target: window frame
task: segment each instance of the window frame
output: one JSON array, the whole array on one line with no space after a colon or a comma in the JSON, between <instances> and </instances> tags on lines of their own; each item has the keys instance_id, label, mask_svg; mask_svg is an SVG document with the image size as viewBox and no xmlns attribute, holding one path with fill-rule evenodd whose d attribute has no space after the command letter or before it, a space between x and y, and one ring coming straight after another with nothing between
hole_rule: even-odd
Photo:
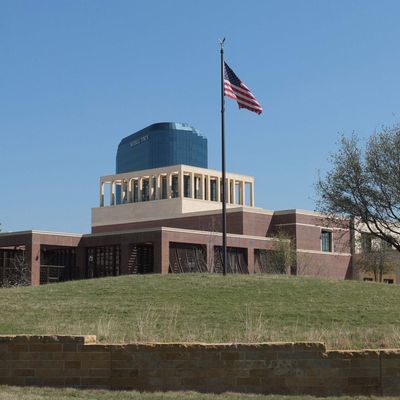
<instances>
[{"instance_id":1,"label":"window frame","mask_svg":"<svg viewBox=\"0 0 400 400\"><path fill-rule=\"evenodd\" d=\"M327 253L332 253L334 252L333 239L333 234L332 230L326 229L321 229L320 236L320 242L321 246L320 247L322 252ZM329 235L329 248L327 251L324 247L325 240L324 239L324 235L327 234Z\"/></svg>"}]
</instances>

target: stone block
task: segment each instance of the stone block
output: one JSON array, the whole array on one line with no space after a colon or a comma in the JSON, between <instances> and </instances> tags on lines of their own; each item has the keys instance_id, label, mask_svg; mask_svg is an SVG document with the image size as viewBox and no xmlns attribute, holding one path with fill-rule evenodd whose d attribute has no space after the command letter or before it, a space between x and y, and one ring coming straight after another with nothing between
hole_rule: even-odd
<instances>
[{"instance_id":1,"label":"stone block","mask_svg":"<svg viewBox=\"0 0 400 400\"><path fill-rule=\"evenodd\" d=\"M73 361L65 361L65 363L64 367L67 369L77 369L81 368L81 361L77 360Z\"/></svg>"},{"instance_id":2,"label":"stone block","mask_svg":"<svg viewBox=\"0 0 400 400\"><path fill-rule=\"evenodd\" d=\"M111 374L112 377L130 377L128 378L136 377L139 375L139 371L136 369L112 369Z\"/></svg>"},{"instance_id":3,"label":"stone block","mask_svg":"<svg viewBox=\"0 0 400 400\"><path fill-rule=\"evenodd\" d=\"M77 350L77 344L73 343L63 343L62 350L64 352L76 352Z\"/></svg>"},{"instance_id":4,"label":"stone block","mask_svg":"<svg viewBox=\"0 0 400 400\"><path fill-rule=\"evenodd\" d=\"M396 368L400 369L400 357L399 359L395 358L382 358L381 362L382 366L382 368Z\"/></svg>"},{"instance_id":5,"label":"stone block","mask_svg":"<svg viewBox=\"0 0 400 400\"><path fill-rule=\"evenodd\" d=\"M88 371L88 375L86 376L99 377L110 377L111 373L109 368L105 368L107 369L90 369L85 371Z\"/></svg>"},{"instance_id":6,"label":"stone block","mask_svg":"<svg viewBox=\"0 0 400 400\"><path fill-rule=\"evenodd\" d=\"M251 376L247 377L238 377L236 381L237 385L240 386L252 386L259 385L261 382L259 377Z\"/></svg>"},{"instance_id":7,"label":"stone block","mask_svg":"<svg viewBox=\"0 0 400 400\"><path fill-rule=\"evenodd\" d=\"M61 352L62 350L63 345L60 343L45 343L43 344L30 344L29 347L29 351L32 352Z\"/></svg>"},{"instance_id":8,"label":"stone block","mask_svg":"<svg viewBox=\"0 0 400 400\"><path fill-rule=\"evenodd\" d=\"M277 359L277 354L279 354L275 351L267 352L263 352L255 350L249 350L244 353L245 355L244 359L249 360L273 360Z\"/></svg>"},{"instance_id":9,"label":"stone block","mask_svg":"<svg viewBox=\"0 0 400 400\"><path fill-rule=\"evenodd\" d=\"M323 357L323 353L318 351L313 351L309 350L311 351L294 351L278 352L277 354L277 358L280 359L322 359Z\"/></svg>"},{"instance_id":10,"label":"stone block","mask_svg":"<svg viewBox=\"0 0 400 400\"><path fill-rule=\"evenodd\" d=\"M380 386L380 377L366 376L359 376L357 377L349 377L348 380L349 385L359 386L363 386L367 387L372 386Z\"/></svg>"},{"instance_id":11,"label":"stone block","mask_svg":"<svg viewBox=\"0 0 400 400\"><path fill-rule=\"evenodd\" d=\"M42 368L38 369L35 369L35 377L41 378L56 377L62 377L64 374L64 369L60 369L50 368L52 369L46 368Z\"/></svg>"},{"instance_id":12,"label":"stone block","mask_svg":"<svg viewBox=\"0 0 400 400\"><path fill-rule=\"evenodd\" d=\"M35 372L34 369L24 368L26 369L15 369L11 371L11 376L23 376L25 377L30 376L34 376Z\"/></svg>"},{"instance_id":13,"label":"stone block","mask_svg":"<svg viewBox=\"0 0 400 400\"><path fill-rule=\"evenodd\" d=\"M110 386L110 379L107 377L82 377L81 380L81 387L84 388L108 389Z\"/></svg>"},{"instance_id":14,"label":"stone block","mask_svg":"<svg viewBox=\"0 0 400 400\"><path fill-rule=\"evenodd\" d=\"M164 352L166 353L161 353L161 357L159 358L166 360L179 360L188 359L189 357L189 352Z\"/></svg>"},{"instance_id":15,"label":"stone block","mask_svg":"<svg viewBox=\"0 0 400 400\"><path fill-rule=\"evenodd\" d=\"M0 342L0 357L4 354L8 352L8 345L9 347L8 343L4 344L1 344Z\"/></svg>"},{"instance_id":16,"label":"stone block","mask_svg":"<svg viewBox=\"0 0 400 400\"><path fill-rule=\"evenodd\" d=\"M243 359L245 358L244 353L241 354L237 352L221 352L221 360L238 360L242 358Z\"/></svg>"},{"instance_id":17,"label":"stone block","mask_svg":"<svg viewBox=\"0 0 400 400\"><path fill-rule=\"evenodd\" d=\"M10 352L28 352L30 351L29 344L25 343L11 342L13 343L8 344L9 353Z\"/></svg>"},{"instance_id":18,"label":"stone block","mask_svg":"<svg viewBox=\"0 0 400 400\"><path fill-rule=\"evenodd\" d=\"M31 368L36 369L50 369L48 368L55 369L60 369L64 368L64 361L62 360L29 360L31 361L27 361L27 365Z\"/></svg>"},{"instance_id":19,"label":"stone block","mask_svg":"<svg viewBox=\"0 0 400 400\"><path fill-rule=\"evenodd\" d=\"M83 360L81 361L82 369L91 368L95 369L98 368L104 369L105 368L110 368L111 364L110 360Z\"/></svg>"},{"instance_id":20,"label":"stone block","mask_svg":"<svg viewBox=\"0 0 400 400\"><path fill-rule=\"evenodd\" d=\"M366 378L371 379L375 377L379 378L380 376L380 370L378 365L378 368L368 368L370 369L364 368L351 368L348 370L348 374L349 378Z\"/></svg>"}]
</instances>

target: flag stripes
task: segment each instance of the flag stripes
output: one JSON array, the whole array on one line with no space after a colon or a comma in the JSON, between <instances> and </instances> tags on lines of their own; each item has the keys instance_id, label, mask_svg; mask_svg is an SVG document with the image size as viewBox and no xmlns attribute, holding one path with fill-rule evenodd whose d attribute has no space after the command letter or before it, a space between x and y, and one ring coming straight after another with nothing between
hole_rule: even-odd
<instances>
[{"instance_id":1,"label":"flag stripes","mask_svg":"<svg viewBox=\"0 0 400 400\"><path fill-rule=\"evenodd\" d=\"M224 95L238 102L239 108L245 108L249 110L258 114L261 114L263 110L260 104L247 86L243 83L226 63L224 63Z\"/></svg>"}]
</instances>

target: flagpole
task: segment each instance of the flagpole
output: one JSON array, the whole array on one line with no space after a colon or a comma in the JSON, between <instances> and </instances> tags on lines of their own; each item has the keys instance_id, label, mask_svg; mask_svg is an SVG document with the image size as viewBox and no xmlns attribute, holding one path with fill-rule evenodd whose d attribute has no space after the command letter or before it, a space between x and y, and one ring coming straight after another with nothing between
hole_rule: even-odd
<instances>
[{"instance_id":1,"label":"flagpole","mask_svg":"<svg viewBox=\"0 0 400 400\"><path fill-rule=\"evenodd\" d=\"M225 146L225 137L224 114L225 110L224 87L224 47L225 37L220 41L221 75L221 138L222 180L222 191L221 195L222 199L222 230L223 238L222 242L223 252L223 275L226 275L227 271L227 243L226 220L226 177Z\"/></svg>"}]
</instances>

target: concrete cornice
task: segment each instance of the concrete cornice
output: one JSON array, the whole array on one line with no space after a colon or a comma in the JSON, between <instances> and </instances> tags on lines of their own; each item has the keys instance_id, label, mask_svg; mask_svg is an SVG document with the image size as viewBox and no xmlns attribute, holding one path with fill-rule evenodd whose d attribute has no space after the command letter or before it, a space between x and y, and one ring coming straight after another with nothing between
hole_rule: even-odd
<instances>
[{"instance_id":1,"label":"concrete cornice","mask_svg":"<svg viewBox=\"0 0 400 400\"><path fill-rule=\"evenodd\" d=\"M0 237L3 236L15 236L35 234L45 235L56 236L77 237L78 238L83 236L83 234L72 233L58 232L47 231L35 230L28 230L24 231L0 232Z\"/></svg>"},{"instance_id":2,"label":"concrete cornice","mask_svg":"<svg viewBox=\"0 0 400 400\"><path fill-rule=\"evenodd\" d=\"M194 234L204 236L211 236L222 237L222 232L214 232L198 230L178 228L168 227L158 227L154 228L147 228L128 230L113 232L102 232L82 235L86 238L119 235L132 234L152 232L172 232L190 234ZM258 236L227 233L227 237L245 239L249 239L265 241L270 242L279 241L280 239L269 237Z\"/></svg>"},{"instance_id":3,"label":"concrete cornice","mask_svg":"<svg viewBox=\"0 0 400 400\"><path fill-rule=\"evenodd\" d=\"M285 210L281 210L275 211L272 213L275 215L279 215L296 214L312 216L321 217L326 217L326 216L322 214L315 211L300 209L289 209Z\"/></svg>"},{"instance_id":4,"label":"concrete cornice","mask_svg":"<svg viewBox=\"0 0 400 400\"><path fill-rule=\"evenodd\" d=\"M204 235L209 236L213 236L222 237L222 233L220 232L212 232L208 231L192 230L179 228L165 227L161 227L161 230L167 232L173 232L184 233ZM267 241L280 241L280 239L278 238L249 235L237 234L227 233L227 237L245 239L249 239Z\"/></svg>"},{"instance_id":5,"label":"concrete cornice","mask_svg":"<svg viewBox=\"0 0 400 400\"><path fill-rule=\"evenodd\" d=\"M221 177L222 173L221 171L211 169L192 166L182 164L177 165L169 166L144 170L134 171L117 174L101 176L99 181L103 182L121 179L125 179L137 177L151 176L156 175L170 173L178 173L183 170L186 172L191 172L210 176ZM254 181L254 177L230 172L226 172L228 178L235 178L239 180L251 181L252 182Z\"/></svg>"}]
</instances>

